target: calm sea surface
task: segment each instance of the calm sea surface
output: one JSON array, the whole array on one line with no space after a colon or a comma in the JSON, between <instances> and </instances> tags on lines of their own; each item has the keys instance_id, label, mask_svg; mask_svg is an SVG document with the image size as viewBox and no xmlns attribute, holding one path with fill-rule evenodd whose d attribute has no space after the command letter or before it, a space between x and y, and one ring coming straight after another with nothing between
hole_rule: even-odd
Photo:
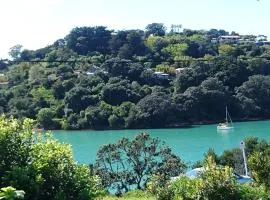
<instances>
[{"instance_id":1,"label":"calm sea surface","mask_svg":"<svg viewBox=\"0 0 270 200\"><path fill-rule=\"evenodd\" d=\"M194 126L191 128L163 129L116 130L100 131L87 130L79 131L54 131L53 133L55 137L60 141L71 144L75 158L78 162L87 164L95 161L96 154L98 149L101 145L118 141L121 137L133 138L139 133L143 131L148 132L153 137L157 137L164 141L172 148L174 152L187 162L192 163L203 158L203 154L210 148L214 148L219 155L223 150L238 147L241 140L248 136L255 136L270 141L270 121L257 121L255 122L244 122L234 123L235 130L218 132L216 129L216 125L206 125Z\"/></svg>"}]
</instances>

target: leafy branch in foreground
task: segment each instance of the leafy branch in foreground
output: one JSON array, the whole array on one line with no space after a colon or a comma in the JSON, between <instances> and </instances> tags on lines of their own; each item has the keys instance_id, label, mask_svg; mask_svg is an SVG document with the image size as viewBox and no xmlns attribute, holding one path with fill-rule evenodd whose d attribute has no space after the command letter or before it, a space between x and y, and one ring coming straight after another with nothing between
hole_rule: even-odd
<instances>
[{"instance_id":1,"label":"leafy branch in foreground","mask_svg":"<svg viewBox=\"0 0 270 200\"><path fill-rule=\"evenodd\" d=\"M102 190L99 186L97 177L91 175L88 167L84 165L80 165L74 160L70 146L59 142L55 140L49 135L45 134L39 136L32 131L32 120L26 119L23 122L12 118L7 118L4 116L0 116L0 187L13 186L11 187L22 189L25 193L25 200L36 199L42 200L49 199L69 199L74 200L93 199L102 193ZM11 190L7 190L9 194L13 194Z\"/></svg>"},{"instance_id":2,"label":"leafy branch in foreground","mask_svg":"<svg viewBox=\"0 0 270 200\"><path fill-rule=\"evenodd\" d=\"M0 199L10 200L19 199L23 199L25 194L25 192L21 190L16 190L15 188L8 186L10 187L1 188L0 191Z\"/></svg>"}]
</instances>

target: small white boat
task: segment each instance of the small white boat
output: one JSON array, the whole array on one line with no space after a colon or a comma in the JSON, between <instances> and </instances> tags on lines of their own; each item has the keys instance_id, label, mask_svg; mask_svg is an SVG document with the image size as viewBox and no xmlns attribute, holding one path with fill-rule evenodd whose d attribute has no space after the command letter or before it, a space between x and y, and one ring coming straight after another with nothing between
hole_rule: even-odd
<instances>
[{"instance_id":1,"label":"small white boat","mask_svg":"<svg viewBox=\"0 0 270 200\"><path fill-rule=\"evenodd\" d=\"M223 123L218 124L217 129L218 130L230 130L234 128L233 125L231 118L227 109L227 105L226 107L226 121Z\"/></svg>"}]
</instances>

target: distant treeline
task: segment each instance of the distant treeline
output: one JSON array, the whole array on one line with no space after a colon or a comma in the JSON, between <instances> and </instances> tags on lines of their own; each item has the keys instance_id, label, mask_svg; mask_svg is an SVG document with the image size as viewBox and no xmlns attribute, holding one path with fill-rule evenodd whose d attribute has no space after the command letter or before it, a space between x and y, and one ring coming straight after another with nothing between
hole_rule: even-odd
<instances>
[{"instance_id":1,"label":"distant treeline","mask_svg":"<svg viewBox=\"0 0 270 200\"><path fill-rule=\"evenodd\" d=\"M20 118L28 117L37 120L37 125L46 129L98 129L147 128L170 127L202 122L224 121L225 105L229 110L233 119L270 118L270 46L260 46L253 42L239 43L231 41L212 43L211 39L230 34L223 30L212 29L208 31L187 30L165 33L166 28L163 24L155 23L148 25L145 30L132 30L114 31L102 26L92 27L76 27L63 39L59 39L53 44L37 50L22 50L22 45L16 45L9 50L13 61L0 61L0 112Z\"/></svg>"}]
</instances>

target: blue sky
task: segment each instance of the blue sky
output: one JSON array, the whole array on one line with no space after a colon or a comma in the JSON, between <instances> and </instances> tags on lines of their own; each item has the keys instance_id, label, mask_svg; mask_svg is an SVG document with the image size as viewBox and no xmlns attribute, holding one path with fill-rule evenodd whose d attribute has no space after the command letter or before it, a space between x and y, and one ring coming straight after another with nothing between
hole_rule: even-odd
<instances>
[{"instance_id":1,"label":"blue sky","mask_svg":"<svg viewBox=\"0 0 270 200\"><path fill-rule=\"evenodd\" d=\"M0 22L1 26L0 43L0 58L6 58L8 54L9 48L17 44L21 44L25 49L35 49L40 48L52 43L68 34L71 29L77 26L90 26L103 25L115 30L124 29L144 29L147 24L154 22L164 23L168 28L172 24L182 24L183 28L198 29L209 29L213 28L222 29L239 32L241 34L263 34L267 35L270 41L270 27L268 23L270 18L270 0L165 0L67 0L1 0Z\"/></svg>"}]
</instances>

